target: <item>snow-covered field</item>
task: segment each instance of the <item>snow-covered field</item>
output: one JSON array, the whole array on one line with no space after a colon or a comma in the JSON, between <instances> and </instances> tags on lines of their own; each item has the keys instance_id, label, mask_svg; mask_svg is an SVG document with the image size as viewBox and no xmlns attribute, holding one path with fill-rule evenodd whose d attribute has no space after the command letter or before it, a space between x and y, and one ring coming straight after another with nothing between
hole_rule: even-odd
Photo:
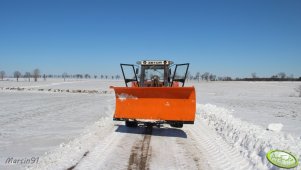
<instances>
[{"instance_id":1,"label":"snow-covered field","mask_svg":"<svg viewBox=\"0 0 301 170\"><path fill-rule=\"evenodd\" d=\"M294 91L297 87L301 86L301 82L202 82L195 85L197 92L197 97L198 103L205 104L213 104L219 107L225 108L236 117L241 119L261 126L267 128L269 123L283 123L283 132L288 132L294 134L301 139L301 97L298 97L298 92Z\"/></svg>"},{"instance_id":2,"label":"snow-covered field","mask_svg":"<svg viewBox=\"0 0 301 170\"><path fill-rule=\"evenodd\" d=\"M114 94L108 86L124 86L123 81L103 80L75 80L49 79L47 81L31 82L0 81L0 169L66 169L74 167L76 169L132 169L138 168L161 169L277 169L266 160L265 155L270 149L289 150L301 158L301 99L294 89L301 84L296 82L190 82L186 85L195 85L197 94L197 117L194 125L185 125L181 130L165 126L159 129L154 127L151 135L144 135L145 128L141 127L134 129L126 128L123 122L112 122L112 116L114 109ZM38 163L25 163L11 164L5 162L11 157L18 159L38 158ZM272 131L271 126L276 123L284 127L273 128L281 132ZM271 130L267 130L269 124Z\"/></svg>"}]
</instances>

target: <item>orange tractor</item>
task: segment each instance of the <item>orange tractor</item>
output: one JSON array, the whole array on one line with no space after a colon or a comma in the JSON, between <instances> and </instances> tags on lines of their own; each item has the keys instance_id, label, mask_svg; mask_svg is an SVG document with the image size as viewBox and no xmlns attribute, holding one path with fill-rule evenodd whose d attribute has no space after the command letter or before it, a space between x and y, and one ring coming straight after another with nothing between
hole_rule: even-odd
<instances>
[{"instance_id":1,"label":"orange tractor","mask_svg":"<svg viewBox=\"0 0 301 170\"><path fill-rule=\"evenodd\" d=\"M116 104L115 113L112 120L119 121L125 121L126 126L131 127L137 127L138 124L155 125L159 126L164 123L174 127L181 128L185 124L192 124L194 123L196 108L196 99L194 87L184 87L185 82L189 65L189 63L183 64L175 64L171 61L165 60L143 60L136 63L140 65L140 75L139 72L139 68L135 69L135 65L131 64L120 64L126 87L111 87L115 90ZM171 67L176 65L172 76L171 72Z\"/></svg>"}]
</instances>

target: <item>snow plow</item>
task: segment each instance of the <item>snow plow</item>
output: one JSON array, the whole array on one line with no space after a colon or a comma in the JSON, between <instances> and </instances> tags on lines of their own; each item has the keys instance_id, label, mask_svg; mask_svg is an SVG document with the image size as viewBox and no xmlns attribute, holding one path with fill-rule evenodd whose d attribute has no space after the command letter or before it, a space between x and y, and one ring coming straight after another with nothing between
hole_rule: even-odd
<instances>
[{"instance_id":1,"label":"snow plow","mask_svg":"<svg viewBox=\"0 0 301 170\"><path fill-rule=\"evenodd\" d=\"M135 69L135 65L131 64L120 64L126 87L111 87L115 90L116 104L115 112L112 120L119 121L125 121L126 126L131 127L136 127L142 123L148 125L156 125L160 127L160 124L170 124L170 126L179 128L183 127L183 124L192 124L194 123L196 108L196 99L194 87L184 87L185 82L189 65L189 63L181 64L175 64L173 75L171 73L171 67L174 66L172 61L164 60L154 60L152 61L146 60L136 62L140 67L140 75L139 72L139 68Z\"/></svg>"}]
</instances>

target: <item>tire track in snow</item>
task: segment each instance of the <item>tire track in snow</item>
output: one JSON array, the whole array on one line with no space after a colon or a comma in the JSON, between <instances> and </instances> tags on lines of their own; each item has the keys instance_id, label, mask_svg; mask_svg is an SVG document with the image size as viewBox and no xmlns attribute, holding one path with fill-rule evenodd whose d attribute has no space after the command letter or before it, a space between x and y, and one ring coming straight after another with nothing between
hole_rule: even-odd
<instances>
[{"instance_id":1,"label":"tire track in snow","mask_svg":"<svg viewBox=\"0 0 301 170\"><path fill-rule=\"evenodd\" d=\"M183 139L181 139L177 138L176 141L178 145L183 151L181 152L182 151L178 152L181 154L182 152L186 158L186 159L191 160L191 163L186 161L184 167L183 166L179 166L182 167L179 169L191 169L206 170L211 169L202 161L204 160L203 153L198 151L198 150L195 146L191 141L190 139L183 141ZM177 163L180 159L181 162L184 159L180 158L178 160L177 158ZM195 167L193 166L192 165L193 162L195 165ZM187 165L191 166L187 168ZM175 156L179 157L178 155ZM190 138L190 137L191 136L187 137Z\"/></svg>"},{"instance_id":2,"label":"tire track in snow","mask_svg":"<svg viewBox=\"0 0 301 170\"><path fill-rule=\"evenodd\" d=\"M199 169L207 169L202 167L200 161L197 160L200 156L201 153L197 152L193 152L197 149L194 148L189 150L185 146L192 146L190 136L187 136L186 132L182 129L175 128L171 128L167 125L165 125L161 128L153 128L153 133L151 143L150 145L152 149L151 150L152 156L151 156L149 165L150 169L175 169L179 170L184 169L194 170ZM186 125L189 126L191 125Z\"/></svg>"},{"instance_id":3,"label":"tire track in snow","mask_svg":"<svg viewBox=\"0 0 301 170\"><path fill-rule=\"evenodd\" d=\"M228 170L237 169L253 169L249 161L245 160L239 153L238 151L231 147L219 136L213 131L204 123L202 123L200 119L196 118L195 124L192 126L187 126L186 130L188 135L192 137L192 142L195 147L198 151L202 153L202 158L203 158L202 162L205 163L208 169L221 169L225 170L230 169Z\"/></svg>"},{"instance_id":4,"label":"tire track in snow","mask_svg":"<svg viewBox=\"0 0 301 170\"><path fill-rule=\"evenodd\" d=\"M143 128L131 128L125 127L122 123L118 122L112 130L110 134L102 141L99 142L94 148L90 148L90 151L87 157L80 161L80 163L74 168L79 170L84 169L126 169L129 165L130 155L132 146L134 146L137 141L144 141L141 139L143 132ZM150 139L145 138L143 147L144 153L143 155L149 155L145 152L149 149L144 149L148 147L147 141L150 141ZM144 158L140 160L141 165L146 165L143 167L147 167L147 159Z\"/></svg>"},{"instance_id":5,"label":"tire track in snow","mask_svg":"<svg viewBox=\"0 0 301 170\"><path fill-rule=\"evenodd\" d=\"M143 140L141 140L135 143L132 148L129 160L128 170L141 169L149 169L148 166L148 160L149 160L151 156L151 152L149 152L150 148L150 144L152 132L152 128L151 126L145 128Z\"/></svg>"},{"instance_id":6,"label":"tire track in snow","mask_svg":"<svg viewBox=\"0 0 301 170\"><path fill-rule=\"evenodd\" d=\"M186 169L203 169L207 170L214 169L230 170L235 169L252 169L248 161L243 158L235 149L230 147L215 131L211 129L197 117L194 125L187 125L180 129L166 127L160 128L153 128L151 132L146 132L145 128L140 127L136 128L129 128L119 123L113 125L109 118L103 124L103 128L97 128L89 133L100 133L96 136L88 136L79 140L79 144L89 143L92 138L95 144L82 148L80 152L75 156L72 151L82 145L73 145L58 153L65 153L54 157L61 158L53 163L51 158L49 160L53 166L41 166L42 169L62 169L59 167L64 167L63 169L108 169ZM84 154L88 152L90 154Z\"/></svg>"},{"instance_id":7,"label":"tire track in snow","mask_svg":"<svg viewBox=\"0 0 301 170\"><path fill-rule=\"evenodd\" d=\"M88 156L86 155L90 152L88 151L86 152L85 153L81 159L79 161L79 162L78 162L74 165L68 168L67 170L73 170L79 163L85 156Z\"/></svg>"},{"instance_id":8,"label":"tire track in snow","mask_svg":"<svg viewBox=\"0 0 301 170\"><path fill-rule=\"evenodd\" d=\"M89 154L89 155L86 156L85 159L80 160L75 168L76 169L97 169L102 166L104 159L106 156L106 155L110 154L111 149L112 151L112 146L116 146L115 144L119 142L121 139L113 133L106 137L106 139L93 148L91 150Z\"/></svg>"}]
</instances>

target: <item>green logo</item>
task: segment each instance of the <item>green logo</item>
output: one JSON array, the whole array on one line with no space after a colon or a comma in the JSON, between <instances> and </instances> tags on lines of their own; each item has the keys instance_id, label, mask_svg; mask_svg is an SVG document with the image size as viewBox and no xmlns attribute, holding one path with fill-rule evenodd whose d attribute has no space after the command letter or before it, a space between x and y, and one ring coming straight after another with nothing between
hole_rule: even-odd
<instances>
[{"instance_id":1,"label":"green logo","mask_svg":"<svg viewBox=\"0 0 301 170\"><path fill-rule=\"evenodd\" d=\"M267 154L266 156L269 161L269 162L278 167L283 168L289 169L298 166L298 161L296 157L290 153L285 151L275 150L270 150Z\"/></svg>"}]
</instances>

